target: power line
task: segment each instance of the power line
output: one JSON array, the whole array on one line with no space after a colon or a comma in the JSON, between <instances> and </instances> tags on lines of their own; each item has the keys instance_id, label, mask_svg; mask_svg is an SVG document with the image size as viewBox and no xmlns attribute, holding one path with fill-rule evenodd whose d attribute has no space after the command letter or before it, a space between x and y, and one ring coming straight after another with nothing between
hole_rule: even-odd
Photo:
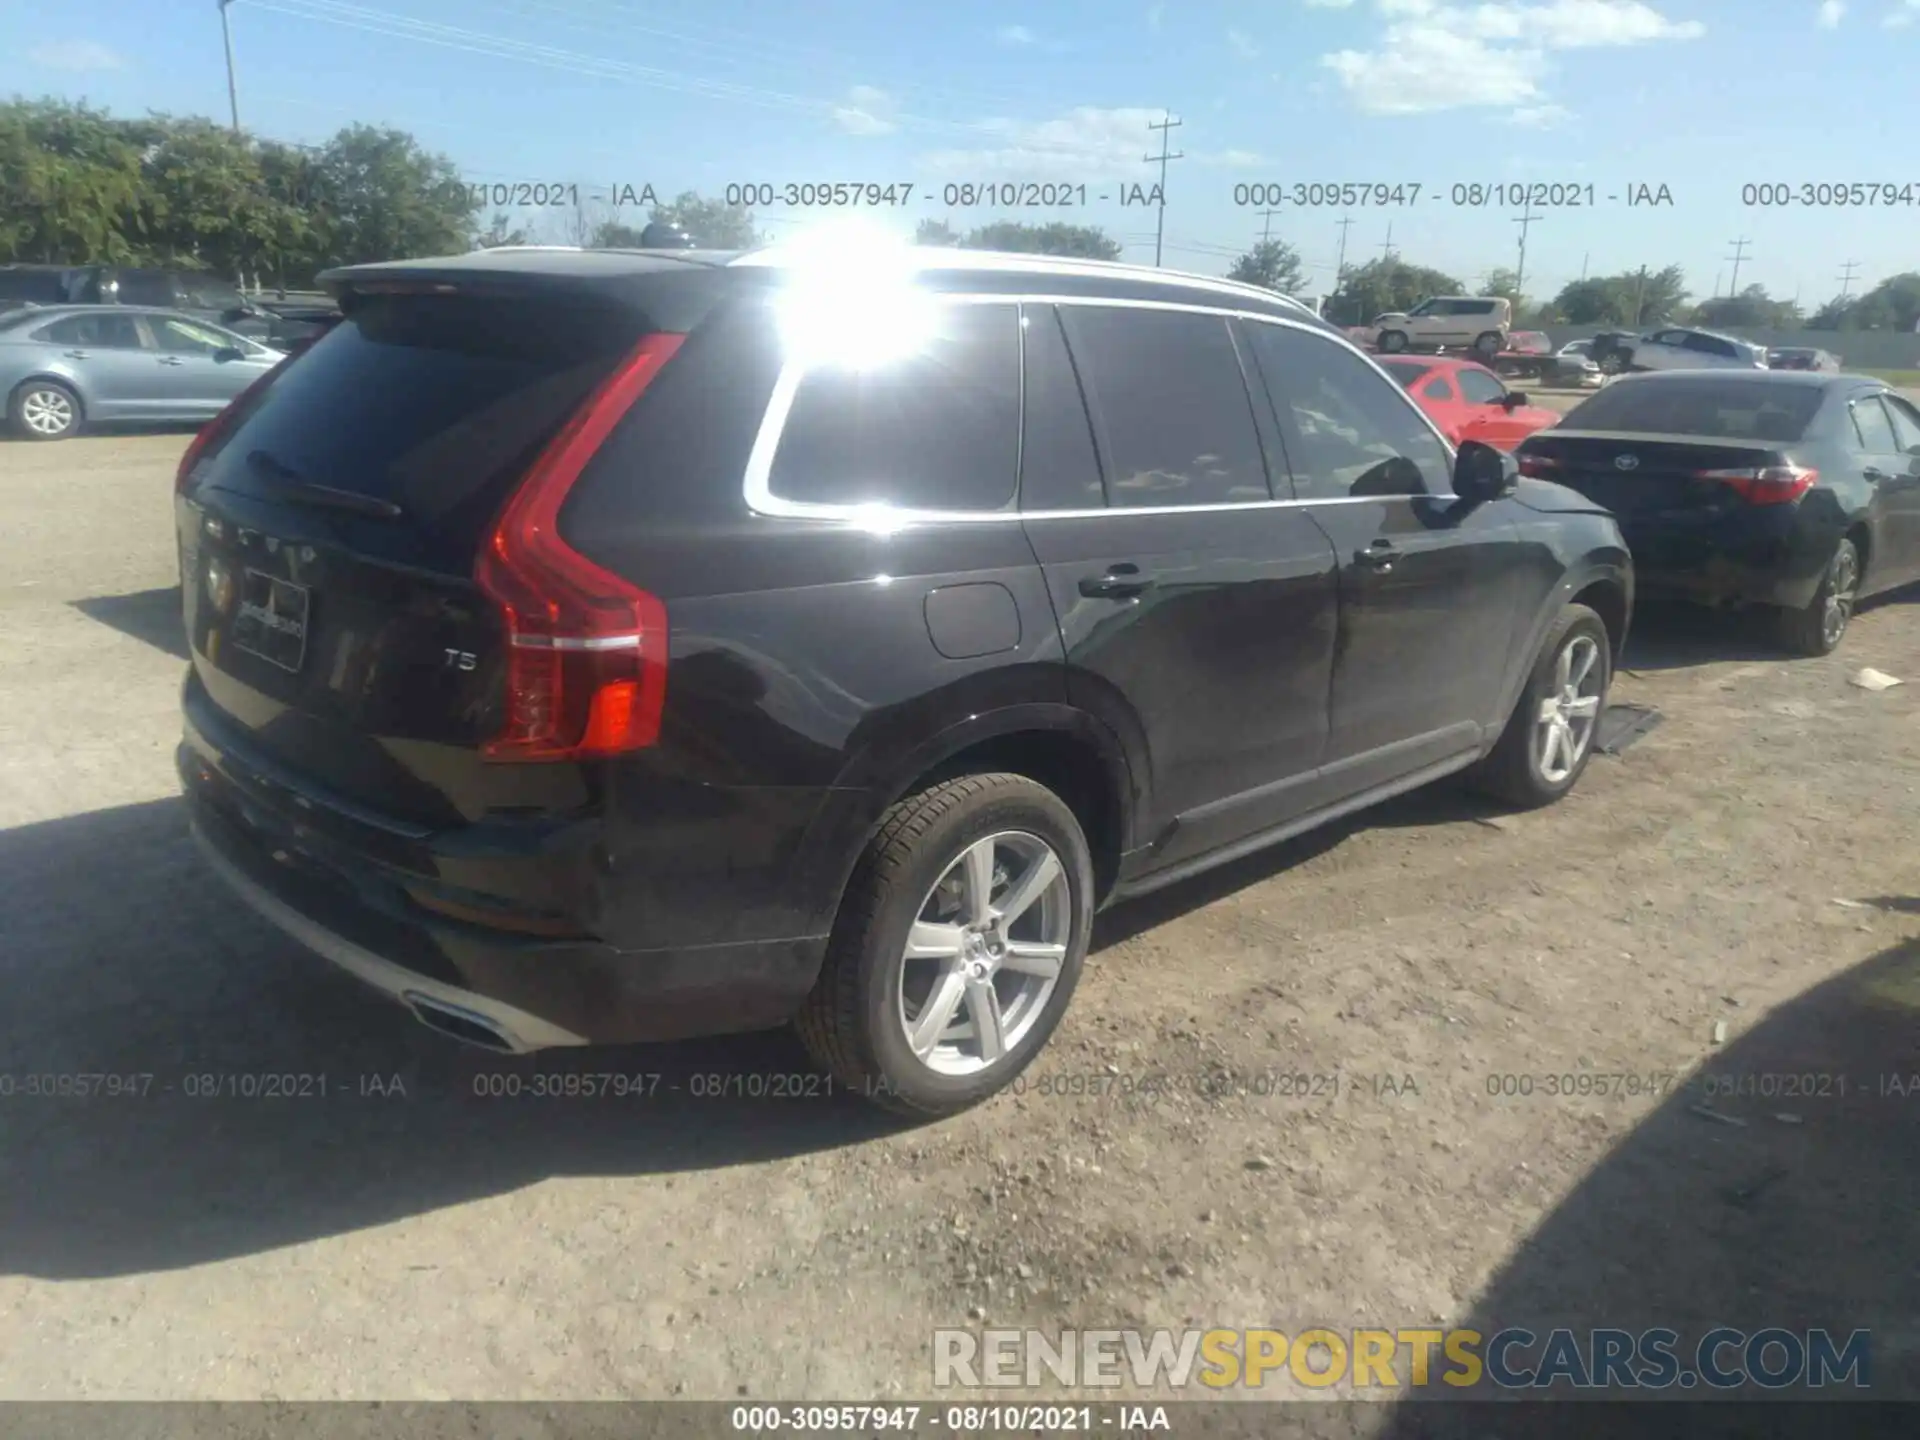
<instances>
[{"instance_id":1,"label":"power line","mask_svg":"<svg viewBox=\"0 0 1920 1440\"><path fill-rule=\"evenodd\" d=\"M1741 264L1745 256L1746 247L1752 242L1744 238L1729 241L1734 247L1734 254L1726 258L1732 260L1732 271L1728 293L1730 298L1738 294L1738 277Z\"/></svg>"},{"instance_id":2,"label":"power line","mask_svg":"<svg viewBox=\"0 0 1920 1440\"><path fill-rule=\"evenodd\" d=\"M1164 232L1165 192L1167 173L1167 164L1172 160L1184 158L1184 153L1170 153L1167 148L1171 130L1182 125L1182 121L1173 118L1170 113L1163 110L1163 120L1159 122L1148 122L1147 129L1161 132L1161 147L1159 156L1148 155L1144 157L1144 163L1153 163L1157 160L1160 168L1158 217L1156 225L1155 268L1161 265L1162 236Z\"/></svg>"},{"instance_id":3,"label":"power line","mask_svg":"<svg viewBox=\"0 0 1920 1440\"><path fill-rule=\"evenodd\" d=\"M1263 227L1261 239L1261 243L1265 244L1271 240L1271 217L1280 211L1270 207L1257 212L1263 217Z\"/></svg>"},{"instance_id":4,"label":"power line","mask_svg":"<svg viewBox=\"0 0 1920 1440\"><path fill-rule=\"evenodd\" d=\"M1848 296L1860 265L1858 261L1850 260L1844 263L1841 276L1842 286L1839 298L1844 301Z\"/></svg>"}]
</instances>

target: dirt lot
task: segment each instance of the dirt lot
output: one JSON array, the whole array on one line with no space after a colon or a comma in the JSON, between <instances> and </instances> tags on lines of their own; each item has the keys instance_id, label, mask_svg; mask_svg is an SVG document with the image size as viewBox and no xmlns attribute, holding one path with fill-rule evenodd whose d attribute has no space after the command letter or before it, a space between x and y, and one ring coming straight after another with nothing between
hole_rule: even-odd
<instances>
[{"instance_id":1,"label":"dirt lot","mask_svg":"<svg viewBox=\"0 0 1920 1440\"><path fill-rule=\"evenodd\" d=\"M941 1325L1386 1327L1459 1323L1875 1328L1875 1391L1920 1390L1920 1281L1912 1243L1919 1099L1886 1092L1880 1076L1920 1076L1914 1007L1920 1004L1920 606L1887 602L1863 614L1838 658L1787 662L1739 626L1670 623L1640 635L1614 698L1659 707L1666 722L1551 811L1509 818L1443 788L1105 916L1075 1008L1022 1094L937 1126L903 1130L852 1103L694 1099L703 1074L792 1072L803 1061L783 1036L560 1060L501 1061L450 1047L235 908L202 874L184 834L170 763L182 652L170 612L169 478L183 435L0 444L0 1065L12 1094L0 1098L0 1398L871 1397L930 1393L930 1328ZM1816 1097L1714 1096L1680 1081L1666 1095L1492 1098L1489 1077L1694 1071L1720 1076L1825 1075ZM476 1076L559 1068L665 1073L651 1101L479 1100ZM154 1076L146 1098L32 1099L22 1077L59 1071ZM325 1074L326 1100L203 1098L193 1076ZM1338 1094L1280 1099L1261 1076L1339 1074ZM1846 683L1865 664L1914 682L1879 694ZM1179 1082L1164 1099L1119 1093L1150 1073Z\"/></svg>"}]
</instances>

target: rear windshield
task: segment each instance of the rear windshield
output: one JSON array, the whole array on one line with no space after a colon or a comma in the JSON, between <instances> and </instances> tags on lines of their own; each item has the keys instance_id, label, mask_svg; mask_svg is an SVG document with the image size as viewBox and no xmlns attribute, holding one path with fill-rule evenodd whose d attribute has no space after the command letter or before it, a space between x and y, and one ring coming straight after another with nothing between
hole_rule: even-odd
<instances>
[{"instance_id":1,"label":"rear windshield","mask_svg":"<svg viewBox=\"0 0 1920 1440\"><path fill-rule=\"evenodd\" d=\"M1382 368L1405 389L1410 391L1414 385L1431 367L1414 363L1381 361Z\"/></svg>"},{"instance_id":2,"label":"rear windshield","mask_svg":"<svg viewBox=\"0 0 1920 1440\"><path fill-rule=\"evenodd\" d=\"M588 309L545 301L445 296L381 296L365 299L286 369L220 444L200 473L203 485L270 497L276 475L390 500L404 511L404 527L424 545L420 561L467 570L492 515L543 445L641 337L638 323L615 307Z\"/></svg>"},{"instance_id":3,"label":"rear windshield","mask_svg":"<svg viewBox=\"0 0 1920 1440\"><path fill-rule=\"evenodd\" d=\"M1734 379L1678 376L1651 382L1631 382L1609 386L1571 410L1562 423L1562 429L1614 431L1697 436L1709 438L1784 442L1802 439L1825 395L1821 388Z\"/></svg>"}]
</instances>

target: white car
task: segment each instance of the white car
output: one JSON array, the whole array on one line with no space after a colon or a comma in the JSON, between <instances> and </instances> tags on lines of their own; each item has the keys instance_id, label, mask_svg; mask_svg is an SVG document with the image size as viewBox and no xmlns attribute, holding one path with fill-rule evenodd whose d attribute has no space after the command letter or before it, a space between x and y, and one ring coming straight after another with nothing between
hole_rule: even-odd
<instances>
[{"instance_id":1,"label":"white car","mask_svg":"<svg viewBox=\"0 0 1920 1440\"><path fill-rule=\"evenodd\" d=\"M1512 322L1512 303L1504 297L1429 297L1406 312L1391 312L1378 316L1372 324L1375 346L1383 353L1398 353L1413 349L1470 348L1483 362L1507 348Z\"/></svg>"},{"instance_id":2,"label":"white car","mask_svg":"<svg viewBox=\"0 0 1920 1440\"><path fill-rule=\"evenodd\" d=\"M1679 370L1711 368L1768 369L1766 348L1735 337L1697 329L1667 328L1651 332L1635 344L1629 362L1631 370Z\"/></svg>"}]
</instances>

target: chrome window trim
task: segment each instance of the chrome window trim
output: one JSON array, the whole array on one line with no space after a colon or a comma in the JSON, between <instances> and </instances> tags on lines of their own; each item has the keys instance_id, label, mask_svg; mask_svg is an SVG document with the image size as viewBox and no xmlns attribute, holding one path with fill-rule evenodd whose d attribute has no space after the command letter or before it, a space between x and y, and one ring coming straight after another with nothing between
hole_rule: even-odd
<instances>
[{"instance_id":1,"label":"chrome window trim","mask_svg":"<svg viewBox=\"0 0 1920 1440\"><path fill-rule=\"evenodd\" d=\"M743 496L751 512L762 517L822 521L888 533L925 524L973 524L1151 515L1182 515L1344 504L1378 504L1405 498L1452 499L1451 491L1420 497L1379 496L1275 499L1190 505L1112 506L1046 510L1017 509L1018 490L1009 506L998 510L955 510L798 501L773 493L770 482L772 465L806 366L798 361L783 362L752 446L743 479ZM1432 434L1450 464L1456 452L1434 422L1372 356L1345 337L1316 324L1283 316L1186 301L1014 292L933 294L938 305L1030 305L1091 306L1198 314L1291 328L1352 353L1373 369L1381 381Z\"/></svg>"}]
</instances>

